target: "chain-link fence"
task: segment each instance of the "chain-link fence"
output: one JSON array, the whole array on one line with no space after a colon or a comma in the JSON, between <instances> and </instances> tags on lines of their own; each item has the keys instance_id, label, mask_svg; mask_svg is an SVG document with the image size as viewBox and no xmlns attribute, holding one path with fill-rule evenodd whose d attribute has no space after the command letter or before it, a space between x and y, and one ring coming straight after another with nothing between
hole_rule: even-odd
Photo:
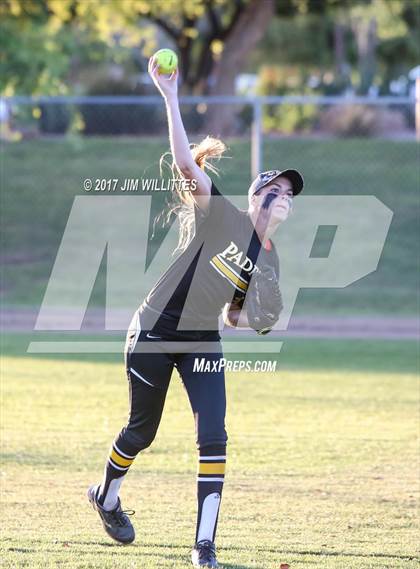
<instances>
[{"instance_id":1,"label":"chain-link fence","mask_svg":"<svg viewBox=\"0 0 420 569\"><path fill-rule=\"evenodd\" d=\"M208 134L218 135L211 125L216 126L219 112L230 118L227 159L220 162L220 178L214 178L219 189L227 196L244 196L256 171L294 167L302 171L306 181L304 198L323 195L373 196L393 212L393 218L377 270L346 289L312 290L300 292L295 313L325 313L410 315L417 311L417 285L416 242L418 235L418 173L415 137L414 100L401 98L375 100L365 99L254 98L221 98L214 100L190 97L181 99L181 110L190 140L196 143ZM66 224L76 197L97 195L126 194L127 181L160 178L159 158L169 147L165 109L161 97L133 98L4 98L1 110L2 131L4 158L2 203L3 217L3 279L1 295L4 305L40 306ZM168 226L154 221L170 199L170 192L142 192L150 198L150 214L144 222L142 241L147 243L146 264L151 263L168 234ZM331 234L320 229L316 236L311 254L315 257L328 256L332 241ZM92 305L103 306L106 278L105 263L101 269L91 299ZM93 189L86 194L85 180L92 183ZM92 227L108 220L92 219Z\"/></svg>"},{"instance_id":2,"label":"chain-link fence","mask_svg":"<svg viewBox=\"0 0 420 569\"><path fill-rule=\"evenodd\" d=\"M264 138L296 137L325 139L332 138L380 138L409 140L415 137L415 101L407 97L386 97L380 98L356 97L349 99L341 97L313 97L303 96L273 97L221 97L184 97L180 98L182 115L187 133L193 137L208 134L240 137L251 140L251 168L253 176L264 168L263 153ZM77 135L86 137L107 136L164 137L167 133L166 114L162 98L155 96L132 97L100 96L92 97L41 97L37 99L28 97L3 98L1 102L0 117L3 138L14 140L42 137Z\"/></svg>"}]
</instances>

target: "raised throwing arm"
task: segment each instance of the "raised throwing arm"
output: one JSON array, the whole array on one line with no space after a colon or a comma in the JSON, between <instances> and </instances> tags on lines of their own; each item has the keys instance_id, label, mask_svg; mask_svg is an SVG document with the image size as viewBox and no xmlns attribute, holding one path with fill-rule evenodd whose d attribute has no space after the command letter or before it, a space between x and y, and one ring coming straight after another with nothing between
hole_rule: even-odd
<instances>
[{"instance_id":1,"label":"raised throwing arm","mask_svg":"<svg viewBox=\"0 0 420 569\"><path fill-rule=\"evenodd\" d=\"M177 83L178 83L178 70L174 71L169 77L164 75L159 74L156 60L152 57L149 61L149 73L154 83L163 97L165 101L168 123L171 150L175 163L185 179L190 180L196 180L197 185L196 190L190 193L200 209L205 210L209 207L209 203L212 183L208 175L197 165L192 156L187 135L183 123L179 107Z\"/></svg>"}]
</instances>

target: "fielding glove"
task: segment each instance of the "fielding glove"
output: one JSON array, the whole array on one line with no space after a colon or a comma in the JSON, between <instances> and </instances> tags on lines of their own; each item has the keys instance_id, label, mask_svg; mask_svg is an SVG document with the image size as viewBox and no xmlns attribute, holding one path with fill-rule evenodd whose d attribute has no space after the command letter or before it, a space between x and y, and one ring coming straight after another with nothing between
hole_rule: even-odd
<instances>
[{"instance_id":1,"label":"fielding glove","mask_svg":"<svg viewBox=\"0 0 420 569\"><path fill-rule=\"evenodd\" d=\"M245 305L249 326L255 330L258 334L265 334L269 332L278 320L281 311L283 307L282 297L274 269L270 266L265 266L259 271L252 274L245 298Z\"/></svg>"}]
</instances>

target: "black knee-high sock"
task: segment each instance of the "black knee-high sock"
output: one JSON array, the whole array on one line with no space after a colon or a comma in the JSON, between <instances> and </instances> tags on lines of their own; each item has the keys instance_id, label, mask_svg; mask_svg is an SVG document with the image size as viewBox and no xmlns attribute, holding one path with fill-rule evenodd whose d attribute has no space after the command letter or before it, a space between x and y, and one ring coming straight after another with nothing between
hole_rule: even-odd
<instances>
[{"instance_id":1,"label":"black knee-high sock","mask_svg":"<svg viewBox=\"0 0 420 569\"><path fill-rule=\"evenodd\" d=\"M125 475L133 462L138 452L136 448L125 440L121 433L116 439L111 447L109 456L105 466L103 479L97 493L97 499L100 505L107 510L111 510L115 508L118 502L118 495L120 487Z\"/></svg>"},{"instance_id":2,"label":"black knee-high sock","mask_svg":"<svg viewBox=\"0 0 420 569\"><path fill-rule=\"evenodd\" d=\"M226 458L226 445L213 445L200 448L197 484L198 510L196 532L196 542L203 540L209 540L214 542L217 525L219 511L224 478Z\"/></svg>"}]
</instances>

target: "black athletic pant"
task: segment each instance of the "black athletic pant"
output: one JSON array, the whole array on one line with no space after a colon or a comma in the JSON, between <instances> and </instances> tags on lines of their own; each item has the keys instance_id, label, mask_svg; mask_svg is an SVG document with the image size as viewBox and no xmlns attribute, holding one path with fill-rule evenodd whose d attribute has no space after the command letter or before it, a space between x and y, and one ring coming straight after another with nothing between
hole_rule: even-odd
<instances>
[{"instance_id":1,"label":"black athletic pant","mask_svg":"<svg viewBox=\"0 0 420 569\"><path fill-rule=\"evenodd\" d=\"M178 332L171 321L153 327L151 331L141 329L142 314L136 312L127 335L125 354L126 367L130 390L130 411L128 424L122 429L112 446L105 469L103 481L97 491L97 499L102 507L112 510L118 502L118 492L124 476L140 451L148 447L154 439L161 419L168 387L174 366L178 370L188 395L196 422L196 440L199 451L197 478L197 497L198 503L196 533L196 541L210 540L214 542L225 472L227 436L224 423L226 407L224 370L220 365L222 354L218 333ZM209 342L213 351L205 354L206 345L208 350ZM195 368L195 362L200 363L203 367Z\"/></svg>"},{"instance_id":2,"label":"black athletic pant","mask_svg":"<svg viewBox=\"0 0 420 569\"><path fill-rule=\"evenodd\" d=\"M173 353L161 346L164 338L156 327L152 332L141 329L140 314L136 313L133 322L138 318L137 325L131 325L127 335L126 350L126 367L130 390L130 411L128 424L123 429L118 438L121 443L126 442L130 448L138 452L148 447L154 439L159 425L173 368L177 369L187 392L196 423L196 440L198 449L214 445L226 445L227 437L225 425L226 402L224 369L218 365L223 356L220 343L220 351L213 353L199 353L199 343L194 342L194 353ZM203 358L210 363L210 369L216 368L216 371L194 371L194 361ZM180 332L178 339L188 336Z\"/></svg>"}]
</instances>

